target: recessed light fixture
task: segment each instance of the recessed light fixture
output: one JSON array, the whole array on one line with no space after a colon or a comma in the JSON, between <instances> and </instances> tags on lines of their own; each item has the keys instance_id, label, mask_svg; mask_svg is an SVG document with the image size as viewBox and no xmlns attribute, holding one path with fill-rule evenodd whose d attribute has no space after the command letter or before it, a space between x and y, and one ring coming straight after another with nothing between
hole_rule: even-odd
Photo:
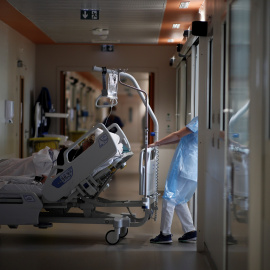
<instances>
[{"instance_id":1,"label":"recessed light fixture","mask_svg":"<svg viewBox=\"0 0 270 270\"><path fill-rule=\"evenodd\" d=\"M188 8L188 7L190 3L190 1L183 1L185 2L181 2L179 8L183 9Z\"/></svg>"},{"instance_id":2,"label":"recessed light fixture","mask_svg":"<svg viewBox=\"0 0 270 270\"><path fill-rule=\"evenodd\" d=\"M179 29L180 28L180 24L173 24L172 27L174 29Z\"/></svg>"},{"instance_id":3,"label":"recessed light fixture","mask_svg":"<svg viewBox=\"0 0 270 270\"><path fill-rule=\"evenodd\" d=\"M174 39L168 39L169 44L170 43L174 42Z\"/></svg>"},{"instance_id":4,"label":"recessed light fixture","mask_svg":"<svg viewBox=\"0 0 270 270\"><path fill-rule=\"evenodd\" d=\"M99 36L102 35L108 35L109 34L109 30L105 28L94 28L96 29L92 29L92 34L95 35Z\"/></svg>"},{"instance_id":5,"label":"recessed light fixture","mask_svg":"<svg viewBox=\"0 0 270 270\"><path fill-rule=\"evenodd\" d=\"M115 44L120 43L120 40L106 40L96 39L92 39L91 42L93 43L97 43L104 44L102 43L106 44L110 43L111 44Z\"/></svg>"}]
</instances>

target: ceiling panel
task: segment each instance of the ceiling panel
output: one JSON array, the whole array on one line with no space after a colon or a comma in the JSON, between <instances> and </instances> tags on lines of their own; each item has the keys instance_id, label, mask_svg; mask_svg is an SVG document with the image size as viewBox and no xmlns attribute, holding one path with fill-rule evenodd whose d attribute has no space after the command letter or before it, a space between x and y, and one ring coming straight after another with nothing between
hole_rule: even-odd
<instances>
[{"instance_id":1,"label":"ceiling panel","mask_svg":"<svg viewBox=\"0 0 270 270\"><path fill-rule=\"evenodd\" d=\"M88 1L68 0L48 0L44 1L30 0L8 0L8 2L27 18L56 43L92 43L105 42L99 37L92 35L92 29L99 28L104 28L109 29L109 34L106 39L113 43L136 44L156 44L158 43L161 26L166 5L166 1L162 0L118 0L114 1L110 0ZM80 9L99 9L99 20L80 20Z\"/></svg>"}]
</instances>

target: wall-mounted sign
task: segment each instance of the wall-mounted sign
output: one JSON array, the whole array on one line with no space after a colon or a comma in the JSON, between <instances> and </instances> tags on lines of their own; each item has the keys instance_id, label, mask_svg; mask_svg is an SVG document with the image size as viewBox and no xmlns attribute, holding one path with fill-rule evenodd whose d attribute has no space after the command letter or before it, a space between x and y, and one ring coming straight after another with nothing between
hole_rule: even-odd
<instances>
[{"instance_id":1,"label":"wall-mounted sign","mask_svg":"<svg viewBox=\"0 0 270 270\"><path fill-rule=\"evenodd\" d=\"M114 51L114 47L115 46L111 45L102 44L101 47L101 51L104 52L113 52Z\"/></svg>"},{"instance_id":2,"label":"wall-mounted sign","mask_svg":"<svg viewBox=\"0 0 270 270\"><path fill-rule=\"evenodd\" d=\"M80 12L81 20L99 20L99 10L81 9Z\"/></svg>"}]
</instances>

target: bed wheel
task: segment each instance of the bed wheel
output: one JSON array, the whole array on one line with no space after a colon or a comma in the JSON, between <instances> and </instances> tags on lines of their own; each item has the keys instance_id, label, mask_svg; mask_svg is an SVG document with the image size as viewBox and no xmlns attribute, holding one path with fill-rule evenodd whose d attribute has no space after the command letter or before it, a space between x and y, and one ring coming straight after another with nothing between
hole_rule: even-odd
<instances>
[{"instance_id":1,"label":"bed wheel","mask_svg":"<svg viewBox=\"0 0 270 270\"><path fill-rule=\"evenodd\" d=\"M50 228L54 225L53 224L48 222L49 223L40 223L33 226L36 227L40 229L45 229Z\"/></svg>"},{"instance_id":2,"label":"bed wheel","mask_svg":"<svg viewBox=\"0 0 270 270\"><path fill-rule=\"evenodd\" d=\"M108 231L105 237L107 243L111 245L114 245L118 243L119 241L119 235L116 234L115 230L111 230L109 231Z\"/></svg>"},{"instance_id":3,"label":"bed wheel","mask_svg":"<svg viewBox=\"0 0 270 270\"><path fill-rule=\"evenodd\" d=\"M11 229L17 229L18 227L18 225L9 225L7 226Z\"/></svg>"},{"instance_id":4,"label":"bed wheel","mask_svg":"<svg viewBox=\"0 0 270 270\"><path fill-rule=\"evenodd\" d=\"M127 236L128 232L128 228L126 227L122 227L120 231L120 235L118 236L121 238L125 238L123 237Z\"/></svg>"}]
</instances>

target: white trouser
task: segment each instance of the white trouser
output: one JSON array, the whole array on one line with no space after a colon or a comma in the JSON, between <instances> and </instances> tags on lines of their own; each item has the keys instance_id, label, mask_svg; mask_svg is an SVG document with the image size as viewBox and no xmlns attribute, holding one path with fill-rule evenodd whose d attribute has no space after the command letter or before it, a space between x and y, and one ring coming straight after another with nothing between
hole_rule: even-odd
<instances>
[{"instance_id":1,"label":"white trouser","mask_svg":"<svg viewBox=\"0 0 270 270\"><path fill-rule=\"evenodd\" d=\"M175 205L171 203L165 199L163 199L162 206L161 223L160 227L160 231L165 235L171 234L171 227L174 213L174 209L182 225L182 228L184 232L185 233L196 230L193 224L193 220L187 203Z\"/></svg>"}]
</instances>

